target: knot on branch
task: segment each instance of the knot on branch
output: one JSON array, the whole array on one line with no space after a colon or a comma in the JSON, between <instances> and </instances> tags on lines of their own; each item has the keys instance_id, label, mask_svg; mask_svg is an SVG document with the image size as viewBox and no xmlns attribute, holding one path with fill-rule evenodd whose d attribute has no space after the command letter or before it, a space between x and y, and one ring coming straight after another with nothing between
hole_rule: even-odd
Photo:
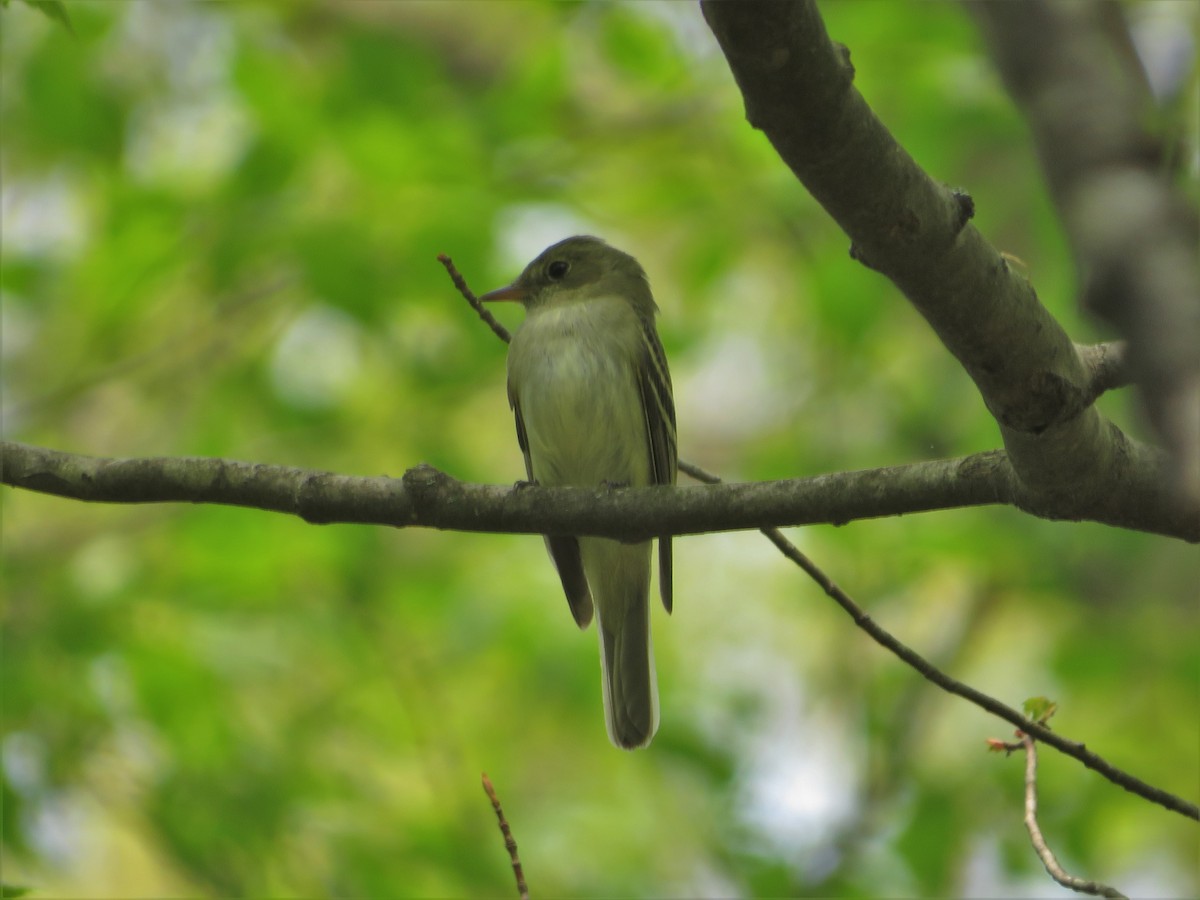
<instances>
[{"instance_id":1,"label":"knot on branch","mask_svg":"<svg viewBox=\"0 0 1200 900\"><path fill-rule=\"evenodd\" d=\"M426 463L422 463L407 470L402 477L402 482L411 502L415 521L433 523L432 515L438 506L439 500L445 501L447 491L459 483L455 479Z\"/></svg>"},{"instance_id":2,"label":"knot on branch","mask_svg":"<svg viewBox=\"0 0 1200 900\"><path fill-rule=\"evenodd\" d=\"M849 257L872 271L883 273L883 269L872 262L863 249L858 243L852 242L849 248Z\"/></svg>"},{"instance_id":3,"label":"knot on branch","mask_svg":"<svg viewBox=\"0 0 1200 900\"><path fill-rule=\"evenodd\" d=\"M331 511L331 507L326 498L329 493L330 482L333 476L325 472L313 472L300 480L295 490L294 497L295 512L303 520L311 524L329 524L336 518ZM217 477L225 477L224 470Z\"/></svg>"},{"instance_id":4,"label":"knot on branch","mask_svg":"<svg viewBox=\"0 0 1200 900\"><path fill-rule=\"evenodd\" d=\"M840 58L843 68L847 73L852 82L856 74L855 68L851 60L851 52L848 46L839 42L835 42L834 46Z\"/></svg>"},{"instance_id":5,"label":"knot on branch","mask_svg":"<svg viewBox=\"0 0 1200 900\"><path fill-rule=\"evenodd\" d=\"M957 212L955 234L959 233L975 215L975 202L968 192L961 189L952 189L952 196L955 203Z\"/></svg>"}]
</instances>

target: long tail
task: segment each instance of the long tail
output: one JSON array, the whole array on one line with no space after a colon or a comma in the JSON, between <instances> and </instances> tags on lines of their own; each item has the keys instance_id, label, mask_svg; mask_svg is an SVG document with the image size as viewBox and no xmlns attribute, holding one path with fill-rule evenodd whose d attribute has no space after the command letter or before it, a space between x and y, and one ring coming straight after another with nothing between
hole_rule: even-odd
<instances>
[{"instance_id":1,"label":"long tail","mask_svg":"<svg viewBox=\"0 0 1200 900\"><path fill-rule=\"evenodd\" d=\"M607 731L613 744L626 750L649 745L659 725L657 685L650 628L649 591L651 542L631 545L604 539L580 539L581 554L594 601L601 651L603 695Z\"/></svg>"}]
</instances>

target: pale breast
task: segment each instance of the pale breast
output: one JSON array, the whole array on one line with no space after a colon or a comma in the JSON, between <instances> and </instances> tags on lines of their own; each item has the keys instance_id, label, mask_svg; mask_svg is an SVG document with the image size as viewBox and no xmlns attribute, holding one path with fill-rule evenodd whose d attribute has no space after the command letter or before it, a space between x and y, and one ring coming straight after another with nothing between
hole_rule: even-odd
<instances>
[{"instance_id":1,"label":"pale breast","mask_svg":"<svg viewBox=\"0 0 1200 900\"><path fill-rule=\"evenodd\" d=\"M534 478L545 485L617 483L648 485L650 477L646 428L633 356L640 347L640 324L626 303L616 298L568 304L531 312L511 343L509 373L516 373L515 386L527 433Z\"/></svg>"}]
</instances>

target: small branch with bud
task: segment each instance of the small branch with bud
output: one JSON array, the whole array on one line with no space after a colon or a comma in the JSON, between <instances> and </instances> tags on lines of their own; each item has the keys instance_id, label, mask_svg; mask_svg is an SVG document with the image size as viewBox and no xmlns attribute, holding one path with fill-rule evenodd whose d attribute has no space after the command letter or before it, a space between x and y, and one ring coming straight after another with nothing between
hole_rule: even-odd
<instances>
[{"instance_id":1,"label":"small branch with bud","mask_svg":"<svg viewBox=\"0 0 1200 900\"><path fill-rule=\"evenodd\" d=\"M1037 797L1036 788L1037 766L1037 754L1035 740L1026 731L1018 730L1014 733L1018 740L1014 742L1008 742L995 738L989 738L985 741L992 752L1003 752L1007 755L1023 749L1026 755L1024 821L1031 839L1032 846L1049 874L1058 883L1077 892L1119 900L1129 900L1126 896L1116 889L1102 883L1072 876L1065 871L1049 847L1041 831L1037 818ZM1041 696L1025 701L1025 712L1040 725L1048 729L1048 720L1057 710L1057 704Z\"/></svg>"}]
</instances>

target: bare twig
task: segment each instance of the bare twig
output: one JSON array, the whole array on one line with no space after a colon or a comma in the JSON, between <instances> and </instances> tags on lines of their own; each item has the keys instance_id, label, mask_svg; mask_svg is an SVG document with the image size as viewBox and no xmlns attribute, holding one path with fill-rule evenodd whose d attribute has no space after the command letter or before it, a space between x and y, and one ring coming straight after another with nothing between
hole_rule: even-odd
<instances>
[{"instance_id":1,"label":"bare twig","mask_svg":"<svg viewBox=\"0 0 1200 900\"><path fill-rule=\"evenodd\" d=\"M522 900L529 900L529 892L525 879L522 865L519 859L517 845L505 816L500 802L492 784L486 773L482 773L482 784L496 814L501 832L510 857L519 895Z\"/></svg>"},{"instance_id":2,"label":"bare twig","mask_svg":"<svg viewBox=\"0 0 1200 900\"><path fill-rule=\"evenodd\" d=\"M762 532L780 551L806 573L874 640L943 690L961 697L1032 735L1085 765L1120 787L1159 805L1193 819L1200 820L1200 807L1170 793L1147 783L1112 765L1098 755L1086 749L1085 745L1065 739L1044 725L1029 719L1008 705L946 674L881 626L776 528L763 528ZM718 483L720 478L694 465L680 463L679 468L690 476L706 483Z\"/></svg>"},{"instance_id":3,"label":"bare twig","mask_svg":"<svg viewBox=\"0 0 1200 900\"><path fill-rule=\"evenodd\" d=\"M480 317L499 338L507 344L511 341L511 336L507 329L484 307L477 297L471 290L449 256L443 253L437 256L438 261L445 267L455 286Z\"/></svg>"},{"instance_id":4,"label":"bare twig","mask_svg":"<svg viewBox=\"0 0 1200 900\"><path fill-rule=\"evenodd\" d=\"M1020 730L1016 732L1018 742L1004 742L994 738L987 741L991 750L1003 750L1006 754L1023 749L1025 753L1025 787L1024 822L1030 836L1032 845L1050 876L1061 885L1081 893L1119 900L1128 900L1127 896L1112 887L1096 881L1085 880L1069 874L1064 870L1049 847L1041 831L1037 818L1037 753L1034 738Z\"/></svg>"}]
</instances>

